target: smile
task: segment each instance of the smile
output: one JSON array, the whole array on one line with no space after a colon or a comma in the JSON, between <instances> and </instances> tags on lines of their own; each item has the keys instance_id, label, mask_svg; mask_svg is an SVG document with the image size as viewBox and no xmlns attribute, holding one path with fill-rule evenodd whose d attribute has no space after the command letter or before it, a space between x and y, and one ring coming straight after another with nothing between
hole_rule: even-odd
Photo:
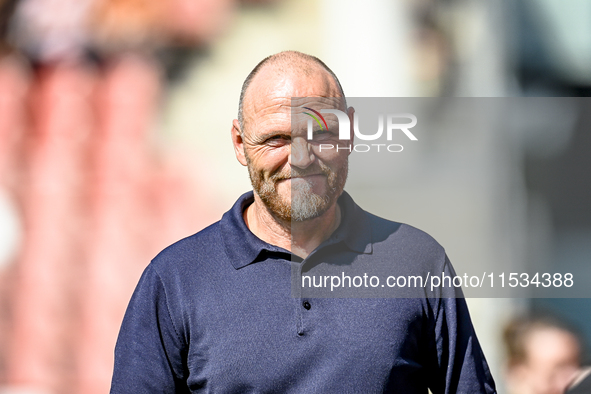
<instances>
[{"instance_id":1,"label":"smile","mask_svg":"<svg viewBox=\"0 0 591 394\"><path fill-rule=\"evenodd\" d=\"M295 182L302 181L311 181L316 180L320 178L326 178L326 174L310 174L312 175L298 176L283 179L280 181L289 181L291 180Z\"/></svg>"}]
</instances>

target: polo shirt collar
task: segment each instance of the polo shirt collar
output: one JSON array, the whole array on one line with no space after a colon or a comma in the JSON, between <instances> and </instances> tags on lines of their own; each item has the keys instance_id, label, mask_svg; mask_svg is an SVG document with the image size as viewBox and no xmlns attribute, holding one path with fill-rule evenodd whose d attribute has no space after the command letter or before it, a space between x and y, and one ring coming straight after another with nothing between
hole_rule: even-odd
<instances>
[{"instance_id":1,"label":"polo shirt collar","mask_svg":"<svg viewBox=\"0 0 591 394\"><path fill-rule=\"evenodd\" d=\"M220 222L221 232L226 253L235 269L239 269L256 261L266 252L286 253L289 259L290 252L280 247L268 243L260 239L249 230L244 221L243 213L247 206L254 202L254 193L251 191L241 195L231 209L224 214Z\"/></svg>"},{"instance_id":2,"label":"polo shirt collar","mask_svg":"<svg viewBox=\"0 0 591 394\"><path fill-rule=\"evenodd\" d=\"M265 255L269 253L276 254L286 254L288 259L292 254L283 248L270 244L260 239L249 230L244 221L243 213L247 206L254 202L254 194L252 190L240 196L231 209L224 214L220 222L220 227L224 245L225 251L235 269L240 269L254 262L263 260ZM319 248L331 244L342 242L350 249L358 253L372 253L372 235L368 216L352 199L348 193L343 192L338 200L342 214L342 220L339 227L330 238L321 244Z\"/></svg>"},{"instance_id":3,"label":"polo shirt collar","mask_svg":"<svg viewBox=\"0 0 591 394\"><path fill-rule=\"evenodd\" d=\"M355 203L350 195L345 190L338 199L338 203L341 209L341 224L329 239L324 243L336 243L342 241L350 249L358 253L368 254L372 252L372 233L369 215Z\"/></svg>"}]
</instances>

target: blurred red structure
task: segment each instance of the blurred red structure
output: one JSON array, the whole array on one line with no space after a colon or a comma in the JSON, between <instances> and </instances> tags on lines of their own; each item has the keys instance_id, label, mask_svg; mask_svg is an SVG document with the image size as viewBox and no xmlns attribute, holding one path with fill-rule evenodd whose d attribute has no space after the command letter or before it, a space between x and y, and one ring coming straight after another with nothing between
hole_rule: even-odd
<instances>
[{"instance_id":1,"label":"blurred red structure","mask_svg":"<svg viewBox=\"0 0 591 394\"><path fill-rule=\"evenodd\" d=\"M201 228L216 218L208 217L209 197L199 193L191 178L185 175L191 171L173 172L172 165L148 144L161 87L157 65L142 58L129 55L111 62L100 71L81 65L49 65L38 68L29 81L25 73L4 63L0 75L3 95L0 101L3 122L1 130L3 155L3 184L15 197L21 213L24 233L23 242L15 263L5 270L4 306L9 309L2 322L4 379L8 386L32 388L44 392L102 393L107 391L111 373L114 341L128 300L142 270L153 256L166 245Z\"/></svg>"},{"instance_id":2,"label":"blurred red structure","mask_svg":"<svg viewBox=\"0 0 591 394\"><path fill-rule=\"evenodd\" d=\"M156 1L124 0L95 0L87 15L77 10L84 23L74 23L67 7L55 9L58 14L47 26L43 9L55 4L48 0L22 0L11 4L17 23L15 42L32 61L33 66L3 39L0 46L0 188L11 198L22 222L22 240L14 260L0 270L0 389L25 389L41 393L108 393L112 369L115 340L127 303L143 269L157 252L174 241L197 231L218 218L210 215L217 199L200 190L198 176L164 150L150 143L164 87L161 66L150 53L161 45L206 45L227 26L236 7L235 0ZM98 54L100 62L93 62L84 56L91 49ZM79 37L67 39L76 25L81 28ZM6 11L5 2L0 0L0 12ZM68 27L61 26L59 21L67 21ZM56 44L55 37L65 40Z\"/></svg>"}]
</instances>

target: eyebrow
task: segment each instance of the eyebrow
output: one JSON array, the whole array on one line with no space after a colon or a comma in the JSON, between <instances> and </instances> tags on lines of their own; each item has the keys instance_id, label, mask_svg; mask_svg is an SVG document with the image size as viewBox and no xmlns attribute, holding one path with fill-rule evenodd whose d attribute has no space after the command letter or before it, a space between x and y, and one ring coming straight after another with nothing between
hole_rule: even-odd
<instances>
[{"instance_id":1,"label":"eyebrow","mask_svg":"<svg viewBox=\"0 0 591 394\"><path fill-rule=\"evenodd\" d=\"M273 131L261 135L257 135L252 137L252 140L256 143L260 143L266 141L268 138L276 136L282 136L291 137L291 135L287 133L279 131L275 131L274 133Z\"/></svg>"}]
</instances>

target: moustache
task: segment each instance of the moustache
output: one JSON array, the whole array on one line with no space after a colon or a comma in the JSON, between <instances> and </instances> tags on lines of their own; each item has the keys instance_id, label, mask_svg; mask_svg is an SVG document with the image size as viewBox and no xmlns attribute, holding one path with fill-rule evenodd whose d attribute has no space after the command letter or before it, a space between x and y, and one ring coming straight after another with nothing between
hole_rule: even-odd
<instances>
[{"instance_id":1,"label":"moustache","mask_svg":"<svg viewBox=\"0 0 591 394\"><path fill-rule=\"evenodd\" d=\"M294 178L298 177L302 177L314 175L321 175L330 176L333 172L329 167L323 164L322 164L304 169L296 168L293 167L289 169L282 169L275 173L270 176L269 180L276 182L282 180Z\"/></svg>"}]
</instances>

